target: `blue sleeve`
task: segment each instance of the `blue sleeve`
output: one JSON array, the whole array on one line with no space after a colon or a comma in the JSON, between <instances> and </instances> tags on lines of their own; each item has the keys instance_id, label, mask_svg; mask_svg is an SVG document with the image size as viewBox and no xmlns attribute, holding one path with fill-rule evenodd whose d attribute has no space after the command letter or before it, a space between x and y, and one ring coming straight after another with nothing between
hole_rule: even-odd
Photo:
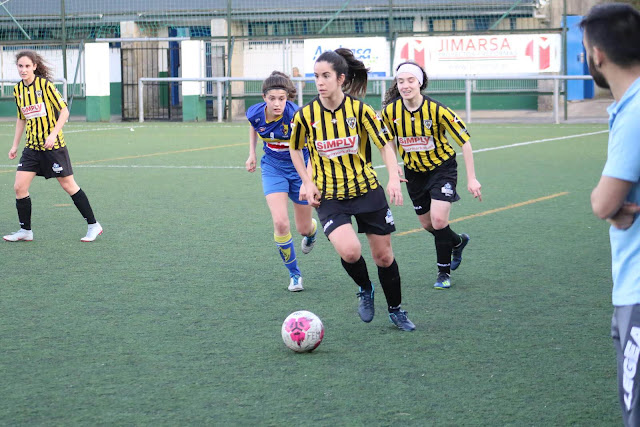
<instances>
[{"instance_id":1,"label":"blue sleeve","mask_svg":"<svg viewBox=\"0 0 640 427\"><path fill-rule=\"evenodd\" d=\"M291 123L295 114L299 108L296 104L291 101L287 101L287 102L283 116L283 122L289 124L287 123Z\"/></svg>"},{"instance_id":2,"label":"blue sleeve","mask_svg":"<svg viewBox=\"0 0 640 427\"><path fill-rule=\"evenodd\" d=\"M261 122L264 114L264 108L266 103L262 102L254 105L249 108L246 113L246 117L253 127L255 128L256 124ZM259 119L256 122L255 119Z\"/></svg>"},{"instance_id":3,"label":"blue sleeve","mask_svg":"<svg viewBox=\"0 0 640 427\"><path fill-rule=\"evenodd\" d=\"M630 182L640 182L640 144L638 144L638 135L640 135L640 121L631 114L639 109L630 109L621 114L617 117L610 132L609 139L607 160L602 175Z\"/></svg>"}]
</instances>

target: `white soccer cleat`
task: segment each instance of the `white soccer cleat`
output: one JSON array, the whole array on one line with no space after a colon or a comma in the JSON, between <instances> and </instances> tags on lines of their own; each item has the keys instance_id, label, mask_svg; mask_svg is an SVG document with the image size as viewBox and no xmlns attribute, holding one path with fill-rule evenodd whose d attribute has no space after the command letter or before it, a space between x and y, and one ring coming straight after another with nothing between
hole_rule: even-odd
<instances>
[{"instance_id":1,"label":"white soccer cleat","mask_svg":"<svg viewBox=\"0 0 640 427\"><path fill-rule=\"evenodd\" d=\"M21 228L21 229L16 232L12 233L13 234L3 236L3 240L13 242L22 241L32 241L33 239L33 234L32 230L26 230Z\"/></svg>"},{"instance_id":2,"label":"white soccer cleat","mask_svg":"<svg viewBox=\"0 0 640 427\"><path fill-rule=\"evenodd\" d=\"M317 228L317 224L316 220L312 218L312 222L314 223L316 230L311 236L304 236L301 243L301 248L303 253L306 254L310 253L314 246L316 242Z\"/></svg>"},{"instance_id":3,"label":"white soccer cleat","mask_svg":"<svg viewBox=\"0 0 640 427\"><path fill-rule=\"evenodd\" d=\"M88 226L88 230L86 236L81 239L82 242L90 242L94 241L97 237L97 236L102 234L103 233L103 229L100 224L97 222L94 224L89 224Z\"/></svg>"},{"instance_id":4,"label":"white soccer cleat","mask_svg":"<svg viewBox=\"0 0 640 427\"><path fill-rule=\"evenodd\" d=\"M296 292L303 291L304 289L302 283L302 277L299 275L293 275L295 276L291 277L290 283L288 287L288 290L292 292Z\"/></svg>"}]
</instances>

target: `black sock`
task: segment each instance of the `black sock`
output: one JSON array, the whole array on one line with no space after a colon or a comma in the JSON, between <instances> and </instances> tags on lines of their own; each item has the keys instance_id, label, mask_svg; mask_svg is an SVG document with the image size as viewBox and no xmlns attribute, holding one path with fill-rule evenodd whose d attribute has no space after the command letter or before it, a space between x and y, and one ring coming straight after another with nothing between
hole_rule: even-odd
<instances>
[{"instance_id":1,"label":"black sock","mask_svg":"<svg viewBox=\"0 0 640 427\"><path fill-rule=\"evenodd\" d=\"M87 197L81 188L80 190L73 195L71 197L75 205L88 224L95 224L96 222L91 206Z\"/></svg>"},{"instance_id":2,"label":"black sock","mask_svg":"<svg viewBox=\"0 0 640 427\"><path fill-rule=\"evenodd\" d=\"M387 267L378 266L378 276L386 298L388 306L389 313L400 310L401 300L401 280L397 263L395 258L391 265Z\"/></svg>"},{"instance_id":3,"label":"black sock","mask_svg":"<svg viewBox=\"0 0 640 427\"><path fill-rule=\"evenodd\" d=\"M452 230L451 229L449 225L448 226L444 228L444 230L448 230L451 238L453 247L457 247L458 246L462 243L462 239L459 234L458 234Z\"/></svg>"},{"instance_id":4,"label":"black sock","mask_svg":"<svg viewBox=\"0 0 640 427\"><path fill-rule=\"evenodd\" d=\"M435 236L435 242L437 257L437 264L439 272L450 274L451 255L453 246L451 236L451 231L448 226L439 230L435 230L431 233Z\"/></svg>"},{"instance_id":5,"label":"black sock","mask_svg":"<svg viewBox=\"0 0 640 427\"><path fill-rule=\"evenodd\" d=\"M20 199L16 199L16 206L18 214L20 226L26 230L31 230L31 218L32 206L30 196Z\"/></svg>"},{"instance_id":6,"label":"black sock","mask_svg":"<svg viewBox=\"0 0 640 427\"><path fill-rule=\"evenodd\" d=\"M344 268L349 275L355 282L359 286L364 290L372 290L371 282L369 277L367 267L364 258L361 256L359 260L354 263L349 263L341 259L342 264Z\"/></svg>"}]
</instances>

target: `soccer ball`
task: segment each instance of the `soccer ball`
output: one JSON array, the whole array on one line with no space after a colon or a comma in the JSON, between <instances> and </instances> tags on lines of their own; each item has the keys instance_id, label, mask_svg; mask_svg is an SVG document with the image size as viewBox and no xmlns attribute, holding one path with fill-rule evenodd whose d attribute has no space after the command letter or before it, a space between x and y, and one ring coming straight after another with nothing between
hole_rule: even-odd
<instances>
[{"instance_id":1,"label":"soccer ball","mask_svg":"<svg viewBox=\"0 0 640 427\"><path fill-rule=\"evenodd\" d=\"M324 335L324 328L321 320L312 312L302 310L291 313L284 321L281 330L282 339L287 347L296 352L310 352L319 346L323 339Z\"/></svg>"}]
</instances>

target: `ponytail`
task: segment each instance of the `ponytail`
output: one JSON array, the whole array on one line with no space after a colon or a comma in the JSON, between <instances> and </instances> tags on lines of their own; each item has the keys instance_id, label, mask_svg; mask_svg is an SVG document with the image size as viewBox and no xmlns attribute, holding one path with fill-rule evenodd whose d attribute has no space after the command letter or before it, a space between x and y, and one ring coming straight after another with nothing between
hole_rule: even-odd
<instances>
[{"instance_id":1,"label":"ponytail","mask_svg":"<svg viewBox=\"0 0 640 427\"><path fill-rule=\"evenodd\" d=\"M334 51L325 51L319 56L316 62L324 61L331 64L338 77L344 75L345 79L342 85L342 90L347 93L355 97L363 97L366 93L369 69L365 67L364 63L355 58L351 49L339 48Z\"/></svg>"}]
</instances>

